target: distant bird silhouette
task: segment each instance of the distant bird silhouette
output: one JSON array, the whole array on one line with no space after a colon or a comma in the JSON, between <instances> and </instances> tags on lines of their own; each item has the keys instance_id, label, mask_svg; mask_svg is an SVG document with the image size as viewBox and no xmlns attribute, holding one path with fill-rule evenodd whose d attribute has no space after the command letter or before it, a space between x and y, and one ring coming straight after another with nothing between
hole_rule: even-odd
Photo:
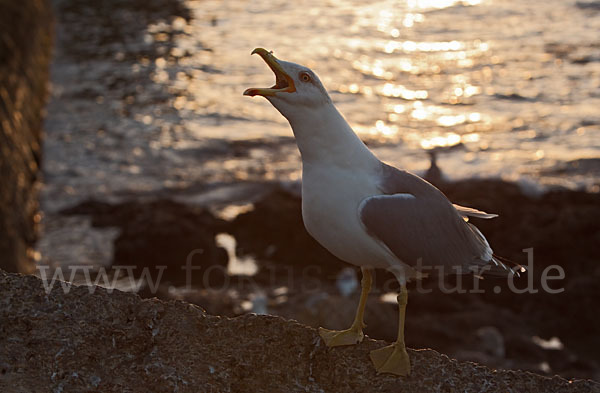
<instances>
[{"instance_id":1,"label":"distant bird silhouette","mask_svg":"<svg viewBox=\"0 0 600 393\"><path fill-rule=\"evenodd\" d=\"M430 167L425 174L423 178L435 186L439 188L445 183L441 170L437 164L437 151L434 149L426 151L430 157Z\"/></svg>"}]
</instances>

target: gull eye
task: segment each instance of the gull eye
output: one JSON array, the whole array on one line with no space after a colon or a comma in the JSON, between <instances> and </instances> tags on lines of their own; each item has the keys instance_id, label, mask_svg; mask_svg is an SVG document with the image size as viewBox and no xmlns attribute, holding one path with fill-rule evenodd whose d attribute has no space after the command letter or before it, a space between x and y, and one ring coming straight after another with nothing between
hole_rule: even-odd
<instances>
[{"instance_id":1,"label":"gull eye","mask_svg":"<svg viewBox=\"0 0 600 393\"><path fill-rule=\"evenodd\" d=\"M304 82L310 82L311 80L311 79L310 75L306 72L301 72L300 75L300 80Z\"/></svg>"}]
</instances>

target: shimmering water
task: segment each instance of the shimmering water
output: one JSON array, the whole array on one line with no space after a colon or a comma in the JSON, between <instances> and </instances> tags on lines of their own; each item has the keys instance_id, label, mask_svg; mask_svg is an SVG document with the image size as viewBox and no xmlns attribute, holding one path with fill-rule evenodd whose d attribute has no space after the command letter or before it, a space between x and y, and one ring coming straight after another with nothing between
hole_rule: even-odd
<instances>
[{"instance_id":1,"label":"shimmering water","mask_svg":"<svg viewBox=\"0 0 600 393\"><path fill-rule=\"evenodd\" d=\"M600 191L600 2L491 0L319 1L212 1L180 0L182 12L173 14L167 3L147 10L124 2L117 7L85 1L57 2L57 43L52 71L52 95L45 123L43 209L48 214L90 198L109 200L162 193L172 197L183 194L192 202L223 199L216 195L201 196L221 185L232 185L234 194L243 199L239 188L256 182L299 179L301 164L288 124L264 98L241 96L248 86L271 86L275 77L259 57L249 55L254 47L270 48L280 58L312 67L320 76L341 112L380 158L392 164L418 172L429 168L427 149L442 149L438 162L444 174L451 179L477 176L524 180L525 184L562 185Z\"/></svg>"},{"instance_id":2,"label":"shimmering water","mask_svg":"<svg viewBox=\"0 0 600 393\"><path fill-rule=\"evenodd\" d=\"M529 2L514 0L419 0L363 2L354 0L254 1L188 1L184 2L194 11L192 21L177 20L181 34L176 35L176 47L170 51L177 61L158 60L154 81L165 85L178 96L172 104L182 118L183 137L166 143L177 149L189 149L207 138L243 140L292 135L286 122L264 99L243 97L242 92L249 86L270 86L275 78L258 56L249 56L254 47L266 47L279 58L307 65L317 72L340 110L363 139L373 147L382 160L416 171L426 169L429 164L423 149L457 146L440 156L439 164L448 177L499 176L510 179L529 178L540 184L583 185L597 191L600 168L600 13L594 4L560 0ZM269 165L269 155L250 156L219 163L226 170L243 172L253 159L262 162L264 177L298 177L298 154L291 148L287 156ZM151 26L148 39L156 39Z\"/></svg>"}]
</instances>

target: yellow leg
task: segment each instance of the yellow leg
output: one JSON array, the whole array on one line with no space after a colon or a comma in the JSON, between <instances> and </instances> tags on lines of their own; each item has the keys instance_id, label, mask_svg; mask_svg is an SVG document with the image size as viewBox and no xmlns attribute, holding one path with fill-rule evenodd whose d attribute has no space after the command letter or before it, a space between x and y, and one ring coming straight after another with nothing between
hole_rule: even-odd
<instances>
[{"instance_id":1,"label":"yellow leg","mask_svg":"<svg viewBox=\"0 0 600 393\"><path fill-rule=\"evenodd\" d=\"M353 325L348 329L340 331L329 330L323 328L319 328L319 333L325 343L328 347L357 344L363 341L364 335L362 329L366 326L363 321L364 310L365 308L368 295L371 289L372 279L372 269L368 268L361 268L362 274L361 287L362 287L360 299Z\"/></svg>"},{"instance_id":2,"label":"yellow leg","mask_svg":"<svg viewBox=\"0 0 600 393\"><path fill-rule=\"evenodd\" d=\"M397 341L393 344L370 352L371 359L376 369L380 373L390 373L402 376L409 376L411 369L410 361L406 350L404 338L404 326L407 298L408 296L406 287L403 283L401 287L401 291L398 296L399 312L399 327Z\"/></svg>"}]
</instances>

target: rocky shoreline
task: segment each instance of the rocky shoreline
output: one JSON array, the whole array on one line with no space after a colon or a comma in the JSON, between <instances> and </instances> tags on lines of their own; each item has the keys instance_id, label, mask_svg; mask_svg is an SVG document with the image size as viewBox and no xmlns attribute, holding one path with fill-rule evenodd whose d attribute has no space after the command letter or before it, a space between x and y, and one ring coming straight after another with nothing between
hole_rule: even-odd
<instances>
[{"instance_id":1,"label":"rocky shoreline","mask_svg":"<svg viewBox=\"0 0 600 393\"><path fill-rule=\"evenodd\" d=\"M529 271L513 282L490 278L479 281L469 276L459 279L453 275L442 280L432 278L410 286L409 310L406 328L409 346L430 347L460 359L476 361L494 367L513 368L580 378L598 378L599 366L595 347L600 344L595 333L600 330L599 322L591 310L600 297L596 283L600 273L597 262L600 227L597 208L600 195L574 191L553 191L537 196L528 196L515 184L490 180L472 181L442 185L450 199L460 204L498 213L500 217L493 220L479 220L475 222L487 236L496 253L528 267ZM113 265L135 267L134 272L164 270L157 290L141 289L142 296L185 300L199 305L214 315L236 316L258 309L297 320L308 325L342 328L352 319L357 293L345 296L337 289L340 275L348 266L330 254L309 236L302 223L300 198L293 192L272 185L271 190L250 204L239 215L225 219L217 217L204 207L183 204L164 199L116 204L89 201L61 212L66 216L87 217L95 228L117 227L119 234L114 241ZM381 296L398 289L391 274L377 271L376 290L367 309L367 335L393 341L395 334L395 305L382 300ZM253 276L227 274L226 267L229 259L226 251L214 240L222 232L235 238L235 258L251 258L258 267ZM547 288L541 287L542 275L555 275L559 267L565 276L549 283ZM193 258L193 275L186 279L186 259L198 249L204 250ZM522 249L534 249L532 262ZM466 294L451 290L459 284ZM361 278L356 268L350 276Z\"/></svg>"}]
</instances>

